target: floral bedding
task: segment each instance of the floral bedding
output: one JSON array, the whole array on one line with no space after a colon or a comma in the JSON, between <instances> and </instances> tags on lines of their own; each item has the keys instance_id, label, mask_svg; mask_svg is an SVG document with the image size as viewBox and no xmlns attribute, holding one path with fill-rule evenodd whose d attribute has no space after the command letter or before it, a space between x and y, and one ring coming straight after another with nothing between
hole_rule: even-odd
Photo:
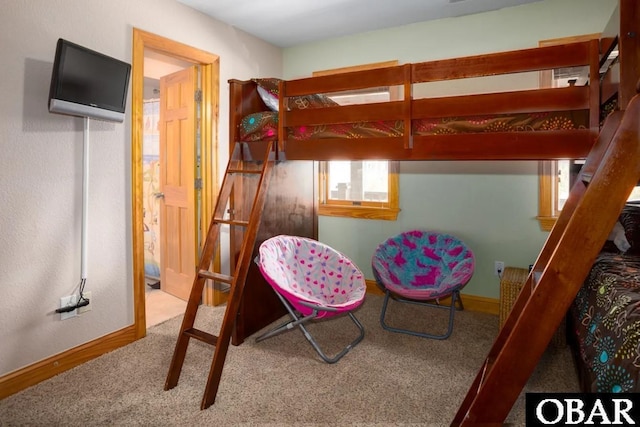
<instances>
[{"instance_id":1,"label":"floral bedding","mask_svg":"<svg viewBox=\"0 0 640 427\"><path fill-rule=\"evenodd\" d=\"M395 137L403 136L403 122L381 121L377 122L336 124L331 126L303 126L289 129L289 138L300 140L323 138L359 138L382 137L388 136ZM247 142L272 139L277 137L278 127L278 112L267 111L265 112L253 113L243 118L240 125L240 138L242 142Z\"/></svg>"},{"instance_id":2,"label":"floral bedding","mask_svg":"<svg viewBox=\"0 0 640 427\"><path fill-rule=\"evenodd\" d=\"M569 311L569 318L576 346L575 351L584 392L640 392L640 238L640 207L627 205L619 217L631 248L623 253L610 245L606 245L595 261L590 272Z\"/></svg>"},{"instance_id":3,"label":"floral bedding","mask_svg":"<svg viewBox=\"0 0 640 427\"><path fill-rule=\"evenodd\" d=\"M415 120L413 124L413 131L414 135L457 134L462 133L507 132L571 130L582 128L588 128L588 112L584 110L572 112L548 112L476 116L470 117L451 117Z\"/></svg>"},{"instance_id":4,"label":"floral bedding","mask_svg":"<svg viewBox=\"0 0 640 427\"><path fill-rule=\"evenodd\" d=\"M428 135L497 132L542 131L567 130L588 128L588 110L579 111L549 112L475 116L469 117L450 117L413 120L412 129L413 135ZM383 121L346 123L331 125L303 126L288 129L288 138L299 140L330 138L346 138L401 137L404 132L404 121ZM253 79L257 86L259 94L269 110L251 114L243 118L240 125L240 140L246 142L278 138L279 79L271 78ZM307 109L337 106L338 104L323 94L316 94L293 97L286 100L286 106L290 109Z\"/></svg>"},{"instance_id":5,"label":"floral bedding","mask_svg":"<svg viewBox=\"0 0 640 427\"><path fill-rule=\"evenodd\" d=\"M538 113L534 114L521 114L512 116L459 118L443 118L415 120L413 127L413 135L427 135L498 132L539 131L568 130L582 128L586 128L586 115L566 113ZM304 126L288 129L290 139L301 140L324 138L348 138L399 137L403 135L404 123L400 121L379 121L375 122L363 122L328 125ZM243 118L240 125L240 137L242 142L249 142L277 138L278 126L278 113L273 111L265 111L248 115Z\"/></svg>"}]
</instances>

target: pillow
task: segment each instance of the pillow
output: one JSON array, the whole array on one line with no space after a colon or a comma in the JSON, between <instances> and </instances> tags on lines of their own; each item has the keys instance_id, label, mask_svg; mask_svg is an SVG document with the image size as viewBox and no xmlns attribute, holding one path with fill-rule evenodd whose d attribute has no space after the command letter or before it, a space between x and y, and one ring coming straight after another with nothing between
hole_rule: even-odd
<instances>
[{"instance_id":1,"label":"pillow","mask_svg":"<svg viewBox=\"0 0 640 427\"><path fill-rule=\"evenodd\" d=\"M278 130L278 112L269 111L250 114L244 117L241 121L239 128L239 135L240 141L247 142L269 139L276 137Z\"/></svg>"},{"instance_id":2,"label":"pillow","mask_svg":"<svg viewBox=\"0 0 640 427\"><path fill-rule=\"evenodd\" d=\"M278 111L279 103L279 82L282 80L275 78L255 78L251 80L257 84L258 92L265 105L273 111ZM340 105L325 95L319 94L312 94L293 97L289 97L287 107L289 110L294 109L321 108Z\"/></svg>"},{"instance_id":3,"label":"pillow","mask_svg":"<svg viewBox=\"0 0 640 427\"><path fill-rule=\"evenodd\" d=\"M617 221L614 226L607 240L612 241L615 245L618 250L623 253L630 249L630 244L626 237L625 231L620 221Z\"/></svg>"},{"instance_id":4,"label":"pillow","mask_svg":"<svg viewBox=\"0 0 640 427\"><path fill-rule=\"evenodd\" d=\"M259 95L267 107L272 111L277 112L279 109L279 101L278 97L273 95L268 91L261 86L257 85L257 90Z\"/></svg>"},{"instance_id":5,"label":"pillow","mask_svg":"<svg viewBox=\"0 0 640 427\"><path fill-rule=\"evenodd\" d=\"M257 89L260 96L263 101L267 107L273 111L278 111L279 107L279 85L280 79L272 78L256 78L251 80L257 84Z\"/></svg>"},{"instance_id":6,"label":"pillow","mask_svg":"<svg viewBox=\"0 0 640 427\"><path fill-rule=\"evenodd\" d=\"M619 217L619 221L622 225L624 229L626 238L630 245L629 253L640 254L640 206L638 206L627 204L623 209Z\"/></svg>"}]
</instances>

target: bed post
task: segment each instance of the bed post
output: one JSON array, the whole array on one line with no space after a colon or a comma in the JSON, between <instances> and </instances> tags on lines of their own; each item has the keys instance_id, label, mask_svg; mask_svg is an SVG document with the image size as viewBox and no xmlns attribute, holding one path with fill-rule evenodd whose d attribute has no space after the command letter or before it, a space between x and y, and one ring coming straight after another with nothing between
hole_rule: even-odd
<instances>
[{"instance_id":1,"label":"bed post","mask_svg":"<svg viewBox=\"0 0 640 427\"><path fill-rule=\"evenodd\" d=\"M283 113L285 110L285 102L283 94L285 93L285 81L281 80L278 85L279 94L280 94L278 102L279 102L278 127L278 131L277 152L278 158L285 155L285 148L286 130L284 120L285 115Z\"/></svg>"},{"instance_id":2,"label":"bed post","mask_svg":"<svg viewBox=\"0 0 640 427\"><path fill-rule=\"evenodd\" d=\"M405 112L404 127L404 147L407 151L413 148L412 106L413 98L413 91L412 68L411 64L407 64L403 65L404 79L403 87L404 91L404 97L403 99Z\"/></svg>"},{"instance_id":3,"label":"bed post","mask_svg":"<svg viewBox=\"0 0 640 427\"><path fill-rule=\"evenodd\" d=\"M626 109L629 102L636 92L635 86L640 77L640 3L636 0L620 0L618 8L619 18L619 52L620 70L619 105L620 109Z\"/></svg>"},{"instance_id":4,"label":"bed post","mask_svg":"<svg viewBox=\"0 0 640 427\"><path fill-rule=\"evenodd\" d=\"M589 86L590 91L589 112L589 123L590 129L596 133L598 133L600 128L600 109L601 103L599 78L598 80L592 79ZM590 65L589 76L599 76L600 52L600 44L598 38L591 41L589 49L590 53Z\"/></svg>"}]
</instances>

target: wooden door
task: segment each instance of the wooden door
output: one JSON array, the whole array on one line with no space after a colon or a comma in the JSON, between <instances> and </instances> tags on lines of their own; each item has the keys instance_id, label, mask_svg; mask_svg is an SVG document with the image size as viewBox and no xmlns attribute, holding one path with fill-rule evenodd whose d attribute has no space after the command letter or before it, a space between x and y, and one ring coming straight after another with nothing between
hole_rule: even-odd
<instances>
[{"instance_id":1,"label":"wooden door","mask_svg":"<svg viewBox=\"0 0 640 427\"><path fill-rule=\"evenodd\" d=\"M196 268L196 232L195 171L196 166L195 151L195 93L197 89L197 74L195 66L160 78L160 190L162 195L160 218L161 264L161 289L166 292L184 300L188 299Z\"/></svg>"}]
</instances>

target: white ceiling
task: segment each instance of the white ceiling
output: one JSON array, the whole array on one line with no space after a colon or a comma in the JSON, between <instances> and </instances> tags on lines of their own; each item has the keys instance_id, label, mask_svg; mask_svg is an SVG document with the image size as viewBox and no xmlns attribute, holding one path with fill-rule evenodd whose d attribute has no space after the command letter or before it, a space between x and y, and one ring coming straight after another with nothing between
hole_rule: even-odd
<instances>
[{"instance_id":1,"label":"white ceiling","mask_svg":"<svg viewBox=\"0 0 640 427\"><path fill-rule=\"evenodd\" d=\"M541 0L177 0L184 4L277 46L286 47L330 38L436 19L474 14L533 2Z\"/></svg>"}]
</instances>

